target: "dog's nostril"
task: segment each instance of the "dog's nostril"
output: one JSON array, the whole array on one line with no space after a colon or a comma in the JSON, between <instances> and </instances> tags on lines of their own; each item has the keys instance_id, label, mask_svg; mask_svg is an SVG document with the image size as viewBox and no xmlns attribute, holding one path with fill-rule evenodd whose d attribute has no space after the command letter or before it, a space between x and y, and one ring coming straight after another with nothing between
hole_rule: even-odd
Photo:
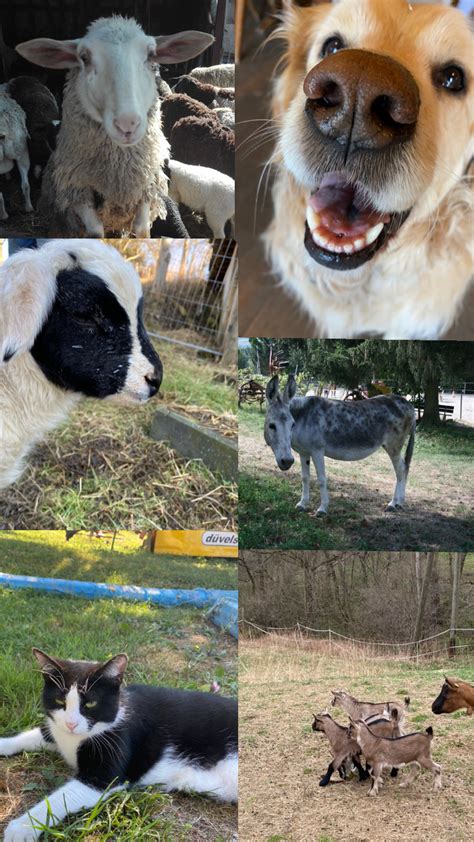
<instances>
[{"instance_id":1,"label":"dog's nostril","mask_svg":"<svg viewBox=\"0 0 474 842\"><path fill-rule=\"evenodd\" d=\"M375 98L372 103L371 108L372 115L382 124L395 131L401 127L412 126L417 120L418 112L418 108L412 104L409 100L383 94Z\"/></svg>"}]
</instances>

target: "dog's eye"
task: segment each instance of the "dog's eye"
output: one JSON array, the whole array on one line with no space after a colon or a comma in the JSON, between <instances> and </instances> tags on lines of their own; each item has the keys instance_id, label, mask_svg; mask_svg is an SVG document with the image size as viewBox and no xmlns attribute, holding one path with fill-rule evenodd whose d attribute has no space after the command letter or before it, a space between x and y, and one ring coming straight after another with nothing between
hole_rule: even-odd
<instances>
[{"instance_id":1,"label":"dog's eye","mask_svg":"<svg viewBox=\"0 0 474 842\"><path fill-rule=\"evenodd\" d=\"M343 40L340 36L334 36L327 39L324 43L321 52L321 57L323 58L340 50L345 48L345 44Z\"/></svg>"},{"instance_id":2,"label":"dog's eye","mask_svg":"<svg viewBox=\"0 0 474 842\"><path fill-rule=\"evenodd\" d=\"M465 90L465 75L463 69L456 65L450 65L442 68L438 68L433 71L433 82L435 86L446 89L447 91L456 93Z\"/></svg>"}]
</instances>

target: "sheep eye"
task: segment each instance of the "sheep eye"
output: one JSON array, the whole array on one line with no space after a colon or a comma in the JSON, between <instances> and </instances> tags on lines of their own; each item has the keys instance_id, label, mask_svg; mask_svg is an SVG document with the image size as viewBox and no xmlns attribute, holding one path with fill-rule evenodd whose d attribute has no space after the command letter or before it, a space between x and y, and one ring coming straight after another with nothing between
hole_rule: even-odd
<instances>
[{"instance_id":1,"label":"sheep eye","mask_svg":"<svg viewBox=\"0 0 474 842\"><path fill-rule=\"evenodd\" d=\"M436 87L443 88L451 93L457 93L463 91L465 88L465 75L463 69L456 65L449 65L442 68L438 68L433 71L433 83Z\"/></svg>"},{"instance_id":2,"label":"sheep eye","mask_svg":"<svg viewBox=\"0 0 474 842\"><path fill-rule=\"evenodd\" d=\"M79 55L79 56L83 63L86 67L90 65L91 63L91 59L90 54L88 51L84 50Z\"/></svg>"},{"instance_id":3,"label":"sheep eye","mask_svg":"<svg viewBox=\"0 0 474 842\"><path fill-rule=\"evenodd\" d=\"M325 41L321 50L321 59L329 55L337 52L346 47L346 44L340 36L332 36Z\"/></svg>"},{"instance_id":4,"label":"sheep eye","mask_svg":"<svg viewBox=\"0 0 474 842\"><path fill-rule=\"evenodd\" d=\"M96 707L97 703L97 701L93 701L91 702L87 702L85 703L85 707L89 709Z\"/></svg>"}]
</instances>

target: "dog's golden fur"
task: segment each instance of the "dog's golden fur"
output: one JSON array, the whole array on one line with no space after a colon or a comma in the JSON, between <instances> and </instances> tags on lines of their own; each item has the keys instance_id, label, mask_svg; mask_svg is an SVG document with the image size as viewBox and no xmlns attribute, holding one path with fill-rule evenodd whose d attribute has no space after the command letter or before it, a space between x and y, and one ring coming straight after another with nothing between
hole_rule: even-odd
<instances>
[{"instance_id":1,"label":"dog's golden fur","mask_svg":"<svg viewBox=\"0 0 474 842\"><path fill-rule=\"evenodd\" d=\"M404 0L350 0L301 8L287 0L279 34L287 43L283 70L275 83L272 114L279 127L279 140L275 151L274 218L265 236L268 256L274 270L288 290L297 296L304 309L313 317L320 335L346 337L375 333L391 338L438 338L453 323L472 280L474 240L473 187L467 173L474 154L474 81L472 77L473 36L467 18L459 11L441 5L409 4ZM371 199L380 212L412 211L395 236L361 268L340 272L320 266L307 253L303 243L306 207L310 190L310 167L302 135L305 129L303 81L310 68L318 62L322 43L336 32L354 47L388 55L407 67L419 86L421 105L416 134L407 159L395 174L390 176L379 191L371 190ZM466 72L467 90L458 96L433 86L431 75L432 66L445 63L461 64Z\"/></svg>"}]
</instances>

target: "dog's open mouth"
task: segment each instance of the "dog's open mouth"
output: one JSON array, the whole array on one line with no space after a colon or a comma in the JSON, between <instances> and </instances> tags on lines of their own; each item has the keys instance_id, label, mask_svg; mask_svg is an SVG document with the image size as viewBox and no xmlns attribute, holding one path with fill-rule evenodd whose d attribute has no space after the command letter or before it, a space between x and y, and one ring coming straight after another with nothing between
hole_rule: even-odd
<instances>
[{"instance_id":1,"label":"dog's open mouth","mask_svg":"<svg viewBox=\"0 0 474 842\"><path fill-rule=\"evenodd\" d=\"M311 193L306 213L305 246L310 256L320 264L336 270L346 270L356 268L372 258L388 239L396 233L408 215L409 211L391 214L378 211L371 204L363 187L357 183L350 183L343 174L332 172L323 177L317 190Z\"/></svg>"}]
</instances>

